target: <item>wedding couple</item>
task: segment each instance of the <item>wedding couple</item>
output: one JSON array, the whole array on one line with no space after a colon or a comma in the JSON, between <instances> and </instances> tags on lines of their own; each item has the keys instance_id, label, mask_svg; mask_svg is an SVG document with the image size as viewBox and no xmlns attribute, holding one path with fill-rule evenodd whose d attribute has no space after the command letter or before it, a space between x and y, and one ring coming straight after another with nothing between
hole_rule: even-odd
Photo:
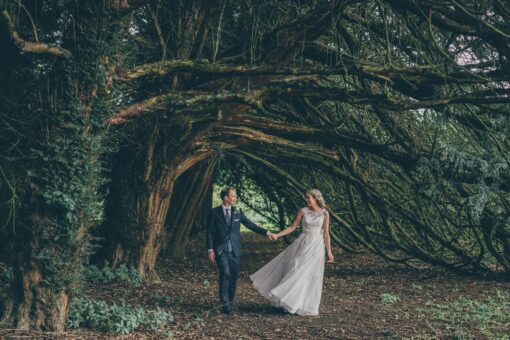
<instances>
[{"instance_id":1,"label":"wedding couple","mask_svg":"<svg viewBox=\"0 0 510 340\"><path fill-rule=\"evenodd\" d=\"M222 307L221 312L225 314L231 314L233 310L236 285L240 269L241 249L240 227L241 223L254 232L267 236L271 240L276 240L280 237L292 233L302 222L302 232L292 244L256 272L250 276L255 288L276 307L281 308L290 313L301 315L318 315L321 296L326 253L329 263L333 262L329 232L329 215L325 207L325 202L319 190L315 189L309 190L306 194L307 207L301 208L294 222L290 226L276 234L261 228L247 218L242 210L234 207L237 197L235 189L228 187L221 191L220 196L223 202L220 206L212 209L209 218L207 229L207 243L209 260L216 263L219 269L219 296Z\"/></svg>"}]
</instances>

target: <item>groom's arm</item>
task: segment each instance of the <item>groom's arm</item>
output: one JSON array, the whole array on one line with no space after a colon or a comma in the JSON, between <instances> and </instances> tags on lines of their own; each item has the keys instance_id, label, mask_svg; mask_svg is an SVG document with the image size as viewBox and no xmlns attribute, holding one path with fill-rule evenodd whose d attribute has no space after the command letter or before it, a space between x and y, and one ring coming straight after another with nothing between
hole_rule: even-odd
<instances>
[{"instance_id":1,"label":"groom's arm","mask_svg":"<svg viewBox=\"0 0 510 340\"><path fill-rule=\"evenodd\" d=\"M241 222L242 224L252 231L262 235L269 236L271 233L267 230L258 226L253 222L247 218L242 210L240 208L240 213L239 211Z\"/></svg>"}]
</instances>

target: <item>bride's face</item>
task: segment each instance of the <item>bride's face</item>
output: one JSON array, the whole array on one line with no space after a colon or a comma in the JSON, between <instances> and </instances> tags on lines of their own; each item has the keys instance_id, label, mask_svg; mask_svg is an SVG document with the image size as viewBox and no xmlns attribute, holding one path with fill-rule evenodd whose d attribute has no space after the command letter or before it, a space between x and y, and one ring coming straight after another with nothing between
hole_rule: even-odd
<instances>
[{"instance_id":1,"label":"bride's face","mask_svg":"<svg viewBox=\"0 0 510 340\"><path fill-rule=\"evenodd\" d=\"M313 207L317 206L317 202L315 198L312 195L308 194L306 196L306 201L308 205L308 206Z\"/></svg>"}]
</instances>

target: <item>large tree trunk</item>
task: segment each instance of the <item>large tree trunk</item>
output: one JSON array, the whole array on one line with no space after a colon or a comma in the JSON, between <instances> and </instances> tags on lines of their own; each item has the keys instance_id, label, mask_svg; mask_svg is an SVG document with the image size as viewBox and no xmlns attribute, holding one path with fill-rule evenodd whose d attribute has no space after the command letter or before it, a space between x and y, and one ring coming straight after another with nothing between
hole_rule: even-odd
<instances>
[{"instance_id":1,"label":"large tree trunk","mask_svg":"<svg viewBox=\"0 0 510 340\"><path fill-rule=\"evenodd\" d=\"M4 302L2 323L12 325L21 330L37 329L41 329L62 331L65 327L70 295L68 289L56 290L50 287L44 287L41 283L43 276L41 269L35 265L31 268L20 268L15 274L15 280L13 283L13 288Z\"/></svg>"},{"instance_id":2,"label":"large tree trunk","mask_svg":"<svg viewBox=\"0 0 510 340\"><path fill-rule=\"evenodd\" d=\"M210 156L210 152L201 152L184 155L173 150L168 142L164 142L154 137L148 143L142 158L131 150L126 149L121 151L115 161L115 165L106 214L107 218L105 225L107 247L112 267L125 263L135 268L141 277L151 281L158 280L158 276L155 268L157 257L161 249L158 240L163 237L164 228L176 181L183 173L199 162Z\"/></svg>"},{"instance_id":3,"label":"large tree trunk","mask_svg":"<svg viewBox=\"0 0 510 340\"><path fill-rule=\"evenodd\" d=\"M12 157L18 176L13 176L16 203L17 217L9 231L2 232L0 243L12 252L1 256L13 272L8 294L0 302L1 319L3 323L26 330L64 331L70 299L74 290L82 280L82 266L89 254L90 248L88 233L102 219L103 209L101 188L105 181L101 159L107 151L105 121L111 112L112 79L122 42L120 24L112 19L111 2L95 1L79 2L47 2L25 1L25 11L38 14L37 29L45 40L55 36L58 41L34 42L23 40L14 30L26 31L22 21L9 22L15 45L4 47L8 50L17 46L26 54L14 57L14 53L7 53L11 59L0 57L3 74L17 80L19 88L12 88L12 84L2 84L0 90L10 101L1 103L0 111L17 126L12 130L24 131L15 137L18 149L23 150L23 157ZM2 9L4 17L12 17L20 4L7 1ZM74 13L72 21L61 20L70 13Z\"/></svg>"},{"instance_id":4,"label":"large tree trunk","mask_svg":"<svg viewBox=\"0 0 510 340\"><path fill-rule=\"evenodd\" d=\"M31 228L28 232L17 240L16 265L14 269L14 281L11 287L11 294L9 300L5 303L7 307L2 321L24 330L34 329L64 331L70 299L83 261L86 254L87 243L83 241L87 229L92 226L83 222L85 215L82 211L74 211L77 220L76 229L71 241L62 238L59 243L60 236L55 240L49 239L45 233L65 233L65 224L55 226L54 215L50 217L48 206L35 198L41 193L32 191L33 199L27 199L28 202L37 202L36 206L29 203L26 207L31 211L26 211L27 221ZM53 259L37 258L44 255L60 257L57 260ZM94 187L94 183L88 182L86 184ZM52 266L59 266L59 268L52 268Z\"/></svg>"},{"instance_id":5,"label":"large tree trunk","mask_svg":"<svg viewBox=\"0 0 510 340\"><path fill-rule=\"evenodd\" d=\"M108 229L109 257L113 266L123 263L133 266L144 279L157 280L158 276L154 266L161 247L157 241L163 234L168 210L170 206L175 183L179 176L199 162L210 156L211 152L191 150L187 152L185 142L187 123L183 126L179 126L173 129L167 127L166 136L158 136L159 132L152 132L153 137L148 143L143 156L129 155L127 159L123 157L115 165L111 198L116 201L108 202L106 229ZM162 55L156 60L164 59L172 55L180 59L189 59L192 53L200 55L201 46L207 37L206 16L214 6L197 2L184 2L158 7L159 16L169 15L179 11L179 25L165 26L168 20L160 21L156 12L150 12L161 46ZM181 86L186 85L186 76L174 74L171 80L171 89L176 90ZM161 35L168 31L177 32L177 38L169 41ZM143 105L137 109L143 110ZM122 197L119 203L117 197Z\"/></svg>"},{"instance_id":6,"label":"large tree trunk","mask_svg":"<svg viewBox=\"0 0 510 340\"><path fill-rule=\"evenodd\" d=\"M3 322L25 330L33 329L40 330L64 331L70 297L75 287L79 285L81 268L89 253L88 231L95 225L102 211L100 187L103 181L101 175L102 167L97 161L98 155L104 150L95 148L103 142L103 136L87 133L92 127L87 124L77 128L72 136L47 136L52 138L50 144L39 146L38 151L40 158L35 161L37 168L42 169L37 175L29 175L25 188L26 195L21 202L19 227L12 236L13 252L10 265L14 273L8 299L3 301L2 318ZM79 104L78 111L88 110L86 101ZM48 128L59 131L64 127L55 125ZM28 168L31 173L36 173L35 169ZM69 144L67 138L72 138L73 142Z\"/></svg>"},{"instance_id":7,"label":"large tree trunk","mask_svg":"<svg viewBox=\"0 0 510 340\"><path fill-rule=\"evenodd\" d=\"M204 211L209 212L211 205L208 206L204 205L207 195L210 195L212 183L212 175L217 161L212 160L207 163L203 162L199 165L191 169L182 177L177 186L172 199L173 201L164 235L158 244L162 249L166 249L168 254L172 257L177 258L181 255L191 230L195 222L203 223L203 220L196 221L204 216Z\"/></svg>"},{"instance_id":8,"label":"large tree trunk","mask_svg":"<svg viewBox=\"0 0 510 340\"><path fill-rule=\"evenodd\" d=\"M189 230L189 231L185 239L189 239L193 238L201 236L199 235L205 236L206 229L209 218L210 210L213 205L213 193L214 177L212 177L208 187L201 205L198 209L197 215L193 224Z\"/></svg>"}]
</instances>

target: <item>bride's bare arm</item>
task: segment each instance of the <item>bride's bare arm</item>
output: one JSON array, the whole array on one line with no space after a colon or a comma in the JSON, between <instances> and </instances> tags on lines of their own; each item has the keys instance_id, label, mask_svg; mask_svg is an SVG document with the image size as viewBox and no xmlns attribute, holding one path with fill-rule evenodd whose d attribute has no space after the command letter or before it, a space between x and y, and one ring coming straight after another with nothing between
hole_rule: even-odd
<instances>
[{"instance_id":1,"label":"bride's bare arm","mask_svg":"<svg viewBox=\"0 0 510 340\"><path fill-rule=\"evenodd\" d=\"M295 231L297 227L300 223L302 219L304 213L302 207L299 212L293 223L288 227L276 234L276 235L278 238L289 234Z\"/></svg>"},{"instance_id":2,"label":"bride's bare arm","mask_svg":"<svg viewBox=\"0 0 510 340\"><path fill-rule=\"evenodd\" d=\"M329 230L329 214L326 210L325 213L323 225L323 236L328 258L328 263L332 263L334 260L331 249L331 244Z\"/></svg>"}]
</instances>

